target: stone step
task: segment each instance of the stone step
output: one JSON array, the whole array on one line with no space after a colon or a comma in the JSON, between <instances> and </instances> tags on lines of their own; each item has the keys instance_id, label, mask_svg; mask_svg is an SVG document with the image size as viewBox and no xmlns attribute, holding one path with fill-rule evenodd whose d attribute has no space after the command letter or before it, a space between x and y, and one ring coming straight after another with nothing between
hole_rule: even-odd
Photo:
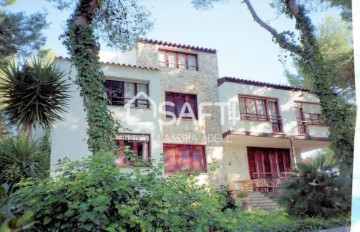
<instances>
[{"instance_id":1,"label":"stone step","mask_svg":"<svg viewBox=\"0 0 360 232\"><path fill-rule=\"evenodd\" d=\"M232 191L232 194L231 194L234 199L242 202L246 202L249 210L254 209L259 209L270 212L275 210L279 208L279 205L271 199L262 193L258 192L247 192L246 195L248 196L240 198L237 195L242 191Z\"/></svg>"}]
</instances>

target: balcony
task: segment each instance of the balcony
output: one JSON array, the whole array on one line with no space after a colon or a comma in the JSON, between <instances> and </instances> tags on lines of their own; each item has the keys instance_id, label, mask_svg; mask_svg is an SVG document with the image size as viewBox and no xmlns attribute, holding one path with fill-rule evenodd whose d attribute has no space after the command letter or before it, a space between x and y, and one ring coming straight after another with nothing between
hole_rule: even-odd
<instances>
[{"instance_id":1,"label":"balcony","mask_svg":"<svg viewBox=\"0 0 360 232\"><path fill-rule=\"evenodd\" d=\"M278 115L257 114L247 113L241 113L240 116L242 120L247 120L262 121L266 121L271 122L272 125L272 129L273 133L283 133L283 130L282 117Z\"/></svg>"},{"instance_id":2,"label":"balcony","mask_svg":"<svg viewBox=\"0 0 360 232\"><path fill-rule=\"evenodd\" d=\"M311 114L310 117L304 118L297 118L297 122L298 132L299 135L309 135L311 134L309 128L309 126L328 126L328 124L326 124L324 119L321 114Z\"/></svg>"}]
</instances>

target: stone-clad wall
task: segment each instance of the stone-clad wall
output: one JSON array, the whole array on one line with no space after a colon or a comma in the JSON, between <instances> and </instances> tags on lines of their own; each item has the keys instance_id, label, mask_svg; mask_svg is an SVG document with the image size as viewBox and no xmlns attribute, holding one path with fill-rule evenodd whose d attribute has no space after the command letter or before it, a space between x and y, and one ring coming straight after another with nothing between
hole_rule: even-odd
<instances>
[{"instance_id":1,"label":"stone-clad wall","mask_svg":"<svg viewBox=\"0 0 360 232\"><path fill-rule=\"evenodd\" d=\"M197 95L198 113L198 119L195 123L190 119L184 119L177 125L162 125L163 133L164 143L191 144L199 144L206 145L206 152L208 167L208 181L212 184L218 185L226 183L226 176L223 169L223 146L221 141L222 137L220 113L220 106L207 106L200 109L199 104L206 102L212 104L219 101L217 86L218 70L217 55L213 53L209 53L189 50L166 46L161 46L154 44L143 43L139 42L137 49L137 57L138 65L150 67L158 67L161 71L161 86L158 87L161 92L162 98L165 102L165 92L172 92L193 94ZM159 49L164 49L189 53L197 54L198 60L199 71L193 71L173 68L159 67L157 53ZM209 166L214 160L222 166L216 172L210 174ZM170 120L163 116L162 120L166 122ZM210 116L205 116L204 113L212 115Z\"/></svg>"}]
</instances>

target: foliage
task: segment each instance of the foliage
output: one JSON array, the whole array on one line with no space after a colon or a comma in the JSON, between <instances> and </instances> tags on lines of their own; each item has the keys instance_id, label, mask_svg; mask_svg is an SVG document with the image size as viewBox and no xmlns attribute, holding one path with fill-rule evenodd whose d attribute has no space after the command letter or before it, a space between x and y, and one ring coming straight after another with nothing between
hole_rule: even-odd
<instances>
[{"instance_id":1,"label":"foliage","mask_svg":"<svg viewBox=\"0 0 360 232\"><path fill-rule=\"evenodd\" d=\"M223 225L217 220L226 220L222 217L221 209L225 204L223 195L209 188L195 185L195 177L181 174L171 176L163 179L161 169L156 168L143 171L137 169L130 173L123 173L114 164L113 154L100 153L83 161L72 161L65 160L56 171L58 175L55 182L50 178L43 180L21 182L21 188L14 194L15 211L20 214L29 210L35 212L34 219L39 222L35 224L35 229L43 231L106 231L156 231L170 230L179 231L206 231L213 226Z\"/></svg>"},{"instance_id":2,"label":"foliage","mask_svg":"<svg viewBox=\"0 0 360 232\"><path fill-rule=\"evenodd\" d=\"M352 20L352 1L350 0L322 0L319 2L327 2L329 3L331 7L337 7L341 9L342 11L341 13L342 19L348 22L351 22Z\"/></svg>"},{"instance_id":3,"label":"foliage","mask_svg":"<svg viewBox=\"0 0 360 232\"><path fill-rule=\"evenodd\" d=\"M32 229L39 231L210 231L306 231L301 228L327 228L323 220L318 224L305 217L304 222L290 217L283 210L269 213L258 210L248 211L239 210L239 205L229 204L226 188L215 190L209 187L196 185L196 176L181 173L163 178L162 173L162 166L144 169L135 169L130 172L123 172L114 165L113 154L101 152L82 161L73 161L65 160L57 168L54 173L56 177L43 180L28 180L20 183L21 188L14 194L12 211L16 215L20 215L26 212L34 212L33 219L36 223ZM331 225L341 225L341 219L335 219Z\"/></svg>"},{"instance_id":4,"label":"foliage","mask_svg":"<svg viewBox=\"0 0 360 232\"><path fill-rule=\"evenodd\" d=\"M0 61L7 57L17 54L20 56L27 56L31 54L40 49L45 43L45 38L42 34L43 29L47 28L46 15L45 13L37 13L26 16L23 12L15 13L6 12L5 10L0 10Z\"/></svg>"},{"instance_id":5,"label":"foliage","mask_svg":"<svg viewBox=\"0 0 360 232\"><path fill-rule=\"evenodd\" d=\"M64 112L69 98L68 91L69 86L63 78L65 74L52 62L43 63L41 58L33 59L31 63L27 62L23 65L10 64L6 67L2 67L0 70L2 73L0 88L1 103L4 104L4 114L9 120L12 125L22 125L26 126L31 139L31 129L37 123L46 128L50 128L53 123L57 120L62 120L60 113Z\"/></svg>"},{"instance_id":6,"label":"foliage","mask_svg":"<svg viewBox=\"0 0 360 232\"><path fill-rule=\"evenodd\" d=\"M47 176L49 168L50 158L50 152L46 150L48 150L45 137L40 140L32 142L34 143L29 143L25 135L21 134L16 137L4 139L3 141L0 141L0 183L5 183L9 184L11 190L13 190L14 185L24 178L43 178Z\"/></svg>"},{"instance_id":7,"label":"foliage","mask_svg":"<svg viewBox=\"0 0 360 232\"><path fill-rule=\"evenodd\" d=\"M30 221L33 214L32 212L29 212L18 218L13 216L10 212L9 210L9 206L10 198L8 195L9 186L5 184L4 184L0 186L0 231L3 232L12 232L19 231L30 228L35 223Z\"/></svg>"},{"instance_id":8,"label":"foliage","mask_svg":"<svg viewBox=\"0 0 360 232\"><path fill-rule=\"evenodd\" d=\"M310 157L309 156L306 160L313 164L319 163L321 159L324 159L325 161L325 165L332 165L336 166L336 160L334 157L334 152L329 148L325 148L323 149L317 150L314 156Z\"/></svg>"},{"instance_id":9,"label":"foliage","mask_svg":"<svg viewBox=\"0 0 360 232\"><path fill-rule=\"evenodd\" d=\"M87 122L89 126L87 130L89 149L94 153L101 150L111 150L114 146L113 142L120 125L114 121L110 111L107 108L107 98L104 90L105 76L101 69L101 65L98 55L100 49L98 33L104 34L110 46L128 49L134 45L138 36L146 33L151 25L147 19L149 13L134 0L126 1L115 1L107 0L103 1L93 0L80 0L76 6L73 14L68 21L67 25L67 29L64 36L64 42L71 57L72 62L77 70L77 77L76 82L80 87L80 93L85 99L85 108L87 112ZM62 8L71 3L62 1L59 7Z\"/></svg>"},{"instance_id":10,"label":"foliage","mask_svg":"<svg viewBox=\"0 0 360 232\"><path fill-rule=\"evenodd\" d=\"M9 129L4 117L3 116L0 111L0 139L2 139L9 135Z\"/></svg>"},{"instance_id":11,"label":"foliage","mask_svg":"<svg viewBox=\"0 0 360 232\"><path fill-rule=\"evenodd\" d=\"M297 168L294 172L295 174L293 178L288 181L284 182L282 186L283 192L280 196L279 201L285 205L289 214L302 217L308 216L313 217L323 217L325 218L338 215L349 211L351 207L351 201L350 180L339 176L338 171L335 167L335 165L327 163L324 156L320 156L318 159L314 160L314 163L299 163Z\"/></svg>"},{"instance_id":12,"label":"foliage","mask_svg":"<svg viewBox=\"0 0 360 232\"><path fill-rule=\"evenodd\" d=\"M328 78L331 84L333 92L335 93L345 101L350 103L355 104L355 85L354 62L354 54L352 40L352 31L350 28L349 23L330 17L326 17L323 23L318 28L317 40L319 44L319 48L324 60L325 69L328 70ZM294 57L295 68L300 75L296 75L286 72L290 84L299 87L303 87L313 89L311 75L307 75L297 57Z\"/></svg>"}]
</instances>

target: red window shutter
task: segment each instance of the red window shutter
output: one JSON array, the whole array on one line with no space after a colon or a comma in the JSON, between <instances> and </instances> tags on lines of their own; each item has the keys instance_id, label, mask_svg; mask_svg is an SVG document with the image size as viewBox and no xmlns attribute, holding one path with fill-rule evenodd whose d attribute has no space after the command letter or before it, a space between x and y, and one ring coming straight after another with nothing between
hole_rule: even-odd
<instances>
[{"instance_id":1,"label":"red window shutter","mask_svg":"<svg viewBox=\"0 0 360 232\"><path fill-rule=\"evenodd\" d=\"M261 151L264 158L264 162L265 174L267 176L271 176L271 164L269 156L269 150L267 149L260 149L263 151Z\"/></svg>"},{"instance_id":2,"label":"red window shutter","mask_svg":"<svg viewBox=\"0 0 360 232\"><path fill-rule=\"evenodd\" d=\"M138 151L138 145L137 141L133 141L133 149L134 155L138 155L139 154Z\"/></svg>"},{"instance_id":3,"label":"red window shutter","mask_svg":"<svg viewBox=\"0 0 360 232\"><path fill-rule=\"evenodd\" d=\"M281 150L278 155L278 162L280 174L280 175L284 174L282 173L285 172L286 169L284 161L285 161L284 158L284 150Z\"/></svg>"},{"instance_id":4,"label":"red window shutter","mask_svg":"<svg viewBox=\"0 0 360 232\"><path fill-rule=\"evenodd\" d=\"M271 166L271 175L274 177L278 177L279 175L278 170L277 157L277 153L278 149L270 149L269 155Z\"/></svg>"},{"instance_id":5,"label":"red window shutter","mask_svg":"<svg viewBox=\"0 0 360 232\"><path fill-rule=\"evenodd\" d=\"M165 160L164 163L166 168L165 171L167 173L171 173L176 172L178 168L177 169L176 154L176 146L168 145L164 145L164 156Z\"/></svg>"},{"instance_id":6,"label":"red window shutter","mask_svg":"<svg viewBox=\"0 0 360 232\"><path fill-rule=\"evenodd\" d=\"M290 172L291 168L291 160L289 150L284 150L282 154L283 154L283 156L285 167L285 172Z\"/></svg>"},{"instance_id":7,"label":"red window shutter","mask_svg":"<svg viewBox=\"0 0 360 232\"><path fill-rule=\"evenodd\" d=\"M195 170L206 171L205 162L204 147L202 146L193 146L192 149L192 169Z\"/></svg>"},{"instance_id":8,"label":"red window shutter","mask_svg":"<svg viewBox=\"0 0 360 232\"><path fill-rule=\"evenodd\" d=\"M185 98L184 95L176 95L175 106L176 115L178 118L180 114L184 103L185 102Z\"/></svg>"},{"instance_id":9,"label":"red window shutter","mask_svg":"<svg viewBox=\"0 0 360 232\"><path fill-rule=\"evenodd\" d=\"M189 103L194 114L194 116L197 120L198 118L197 107L196 96L194 95L188 95L187 100L188 104Z\"/></svg>"},{"instance_id":10,"label":"red window shutter","mask_svg":"<svg viewBox=\"0 0 360 232\"><path fill-rule=\"evenodd\" d=\"M249 168L250 178L252 179L256 178L256 174L255 176L256 171L256 167L254 154L254 150L253 148L249 148L247 149L248 153L248 160Z\"/></svg>"},{"instance_id":11,"label":"red window shutter","mask_svg":"<svg viewBox=\"0 0 360 232\"><path fill-rule=\"evenodd\" d=\"M259 149L254 149L255 159L256 170L257 172L257 177L264 177L264 173L263 160L261 154L261 150Z\"/></svg>"},{"instance_id":12,"label":"red window shutter","mask_svg":"<svg viewBox=\"0 0 360 232\"><path fill-rule=\"evenodd\" d=\"M189 146L184 145L182 146L178 146L177 152L178 154L178 158L179 170L187 170L191 169L190 158L190 150Z\"/></svg>"},{"instance_id":13,"label":"red window shutter","mask_svg":"<svg viewBox=\"0 0 360 232\"><path fill-rule=\"evenodd\" d=\"M171 102L175 104L175 102L174 95L170 93L166 93L166 99L164 99L168 102ZM166 110L167 112L171 112L175 114L175 110L174 106L166 105Z\"/></svg>"}]
</instances>

